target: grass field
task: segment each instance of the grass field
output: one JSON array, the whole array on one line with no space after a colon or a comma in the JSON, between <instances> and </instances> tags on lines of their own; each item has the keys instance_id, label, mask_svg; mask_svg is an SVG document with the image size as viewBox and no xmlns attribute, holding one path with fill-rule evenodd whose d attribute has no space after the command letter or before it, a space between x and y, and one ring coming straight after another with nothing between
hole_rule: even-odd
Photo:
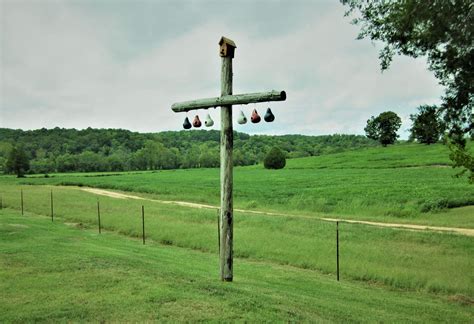
<instances>
[{"instance_id":1,"label":"grass field","mask_svg":"<svg viewBox=\"0 0 474 324\"><path fill-rule=\"evenodd\" d=\"M474 314L473 309L462 296L438 296L424 292L403 291L398 289L387 289L376 285L349 281L338 282L331 276L308 270L266 262L238 259L235 265L235 280L232 284L219 282L217 278L217 255L153 243L143 246L139 240L131 239L109 232L100 235L94 230L68 226L58 222L51 223L48 218L29 213L22 217L15 211L3 209L0 215L0 322L77 321L93 322L112 321L223 321L238 320L242 321L381 322L471 322Z\"/></svg>"},{"instance_id":2,"label":"grass field","mask_svg":"<svg viewBox=\"0 0 474 324\"><path fill-rule=\"evenodd\" d=\"M384 148L373 148L318 157L288 160L287 169L267 171L260 166L234 168L234 205L238 208L293 214L283 216L235 212L234 225L235 283L228 285L218 282L217 210L192 208L144 200L110 198L83 191L80 185L125 191L146 198L178 200L219 205L219 169L207 169L122 173L58 174L17 179L11 176L0 176L0 194L4 208L0 213L0 289L4 292L0 305L0 321L74 320L85 321L117 320L138 321L159 319L170 320L319 321L444 321L467 322L472 319L474 300L474 237L447 233L425 232L340 223L340 246L341 282L335 282L336 260L335 224L319 219L325 216L386 222L474 228L474 187L465 180L452 177L457 171L449 168L445 146L405 144ZM145 208L147 246L140 246L142 204ZM100 199L103 235L97 235L97 203ZM55 223L49 219L51 189L54 195ZM23 190L25 216L20 216L20 190Z\"/></svg>"},{"instance_id":3,"label":"grass field","mask_svg":"<svg viewBox=\"0 0 474 324\"><path fill-rule=\"evenodd\" d=\"M371 220L400 223L401 222L459 227L474 227L474 213L461 208L457 209L452 208L474 205L474 186L468 184L466 180L452 177L459 171L449 167L448 153L446 147L439 145L402 144L383 148L373 148L316 157L288 160L288 166L282 170L264 170L262 165L234 168L234 203L237 208L272 211L296 212L307 215L342 215L346 218ZM0 183L78 185L144 193L162 199L181 200L218 205L220 197L219 169L189 169L167 171L113 174L56 174L49 178L35 177L18 181L14 178L0 177Z\"/></svg>"},{"instance_id":4,"label":"grass field","mask_svg":"<svg viewBox=\"0 0 474 324\"><path fill-rule=\"evenodd\" d=\"M469 298L474 298L474 276L472 272L474 249L473 238L459 235L409 231L352 224L340 224L341 274L343 279L378 283L388 287L422 291L447 295L463 294ZM237 257L245 258L315 270L335 276L335 224L311 218L280 217L240 213L236 212L234 222L234 250ZM101 222L105 229L134 237L141 237L141 205L145 204L147 237L162 244L188 248L217 255L217 216L215 210L193 208L129 199L119 199L100 196ZM73 187L28 186L23 188L25 211L45 215L50 214L50 188L54 190L56 216L60 222L82 223L86 227L97 227L97 196ZM20 203L20 187L14 185L2 186L4 204L19 211Z\"/></svg>"}]
</instances>

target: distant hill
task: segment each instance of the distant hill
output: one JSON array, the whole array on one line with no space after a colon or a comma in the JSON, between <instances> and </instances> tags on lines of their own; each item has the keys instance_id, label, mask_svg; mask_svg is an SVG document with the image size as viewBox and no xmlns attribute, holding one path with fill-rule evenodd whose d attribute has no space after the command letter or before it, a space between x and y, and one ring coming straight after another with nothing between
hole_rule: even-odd
<instances>
[{"instance_id":1,"label":"distant hill","mask_svg":"<svg viewBox=\"0 0 474 324\"><path fill-rule=\"evenodd\" d=\"M0 171L4 171L4 166L9 152L14 145L22 145L31 161L31 173L65 172L149 170L206 167L217 167L219 163L219 150L220 132L216 130L171 131L156 133L141 133L120 129L95 129L89 128L82 130L60 128L31 130L28 131L0 128ZM288 158L316 156L356 149L363 147L378 146L376 142L359 135L337 135L314 136L292 135L275 136L261 135L249 135L244 133L234 132L234 165L251 165L262 161L267 151L276 145L285 152Z\"/></svg>"},{"instance_id":2,"label":"distant hill","mask_svg":"<svg viewBox=\"0 0 474 324\"><path fill-rule=\"evenodd\" d=\"M383 148L379 147L378 148L372 147L360 149L355 151L338 153L330 155L294 159L288 162L287 168L296 169L375 169L398 168L435 167L440 168L447 167L451 168L452 162L449 158L449 150L447 146L440 143L438 144L427 145L414 143L401 143Z\"/></svg>"}]
</instances>

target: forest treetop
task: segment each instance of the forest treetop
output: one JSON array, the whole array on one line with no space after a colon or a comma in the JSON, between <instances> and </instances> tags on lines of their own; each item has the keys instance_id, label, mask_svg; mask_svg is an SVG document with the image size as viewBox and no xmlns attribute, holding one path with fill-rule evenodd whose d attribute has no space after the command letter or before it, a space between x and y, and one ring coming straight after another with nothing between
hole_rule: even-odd
<instances>
[{"instance_id":1,"label":"forest treetop","mask_svg":"<svg viewBox=\"0 0 474 324\"><path fill-rule=\"evenodd\" d=\"M121 129L95 129L89 128L82 130L58 128L26 131L0 128L0 171L4 171L6 160L13 146L22 146L30 160L31 173L65 172L145 170L208 167L219 167L219 150L220 132L216 130L171 131L156 133L139 133ZM234 132L234 165L251 165L263 161L265 155L272 147L277 146L290 158L313 156L370 146L374 146L378 143L360 135L333 135L315 136L293 135L274 136L262 135L249 135L244 133Z\"/></svg>"}]
</instances>

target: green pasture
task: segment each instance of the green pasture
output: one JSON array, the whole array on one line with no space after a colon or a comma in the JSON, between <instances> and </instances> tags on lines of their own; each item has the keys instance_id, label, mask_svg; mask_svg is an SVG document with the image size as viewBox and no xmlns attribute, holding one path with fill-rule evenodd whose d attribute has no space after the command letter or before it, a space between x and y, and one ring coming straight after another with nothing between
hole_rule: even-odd
<instances>
[{"instance_id":1,"label":"green pasture","mask_svg":"<svg viewBox=\"0 0 474 324\"><path fill-rule=\"evenodd\" d=\"M446 296L384 288L374 284L359 283L345 280L338 282L331 276L308 270L266 262L235 259L235 281L231 283L219 282L217 271L217 255L153 243L143 246L139 240L131 239L109 232L100 235L94 230L65 225L59 222L51 223L48 218L31 213L21 217L16 210L2 209L0 214L0 322L99 322L112 321L127 322L160 321L230 321L271 322L275 321L346 322L470 322L474 314L470 300L462 295Z\"/></svg>"},{"instance_id":2,"label":"green pasture","mask_svg":"<svg viewBox=\"0 0 474 324\"><path fill-rule=\"evenodd\" d=\"M461 235L411 231L342 223L340 227L341 277L343 281L361 281L377 283L383 286L453 296L462 295L472 299L474 295L474 276L472 271L474 250L473 238ZM97 231L97 198L101 201L101 222L104 229L135 237L141 237L141 204L145 206L147 239L158 243L197 250L217 256L217 210L191 208L140 200L102 197L71 187L2 185L1 190L4 205L20 214L20 188L23 188L24 197L25 217L33 217L37 214L48 216L50 212L50 189L54 195L55 217L58 222L74 223ZM234 225L234 248L236 257L313 270L335 277L336 265L335 224L310 217L289 217L248 214L235 212ZM52 223L48 218L43 218L44 223Z\"/></svg>"},{"instance_id":3,"label":"green pasture","mask_svg":"<svg viewBox=\"0 0 474 324\"><path fill-rule=\"evenodd\" d=\"M293 168L303 168L307 169L322 168L352 168L371 169L394 168L427 167L448 167L452 164L449 158L449 149L445 146L441 144L426 145L409 143L403 143L384 147L362 148L354 151L323 155L316 158L310 157L288 160L288 167ZM468 146L472 149L471 141Z\"/></svg>"},{"instance_id":4,"label":"green pasture","mask_svg":"<svg viewBox=\"0 0 474 324\"><path fill-rule=\"evenodd\" d=\"M316 216L338 215L346 218L401 223L413 223L431 225L474 228L474 214L472 210L474 203L474 186L468 184L466 179L453 177L459 171L449 167L448 150L442 145L403 144L384 148L378 147L316 157L287 160L287 168L280 170L265 170L262 165L234 168L234 204L236 208L281 212L288 212ZM143 193L159 199L179 200L218 205L220 197L219 169L187 169L136 173L88 174L55 174L47 178L38 176L19 180L12 177L0 177L0 184L39 184L87 186Z\"/></svg>"}]
</instances>

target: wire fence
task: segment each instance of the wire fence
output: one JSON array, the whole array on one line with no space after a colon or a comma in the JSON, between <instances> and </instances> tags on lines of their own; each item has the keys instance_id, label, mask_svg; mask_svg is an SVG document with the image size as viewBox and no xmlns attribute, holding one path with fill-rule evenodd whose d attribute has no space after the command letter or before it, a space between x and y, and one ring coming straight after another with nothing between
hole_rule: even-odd
<instances>
[{"instance_id":1,"label":"wire fence","mask_svg":"<svg viewBox=\"0 0 474 324\"><path fill-rule=\"evenodd\" d=\"M472 238L468 236L376 227L362 224L347 223L343 221L330 222L305 216L298 218L270 215L234 212L234 257L247 258L318 271L322 273L334 276L335 280L350 279L382 283L399 288L425 289L429 291L473 294L472 279ZM194 208L137 199L120 199L95 195L84 191L66 187L59 188L40 186L2 186L0 194L0 210L6 208L16 210L24 217L29 217L33 214L47 216L52 225L58 222L74 224L82 228L96 228L100 236L110 231L140 239L142 244L159 243L219 254L220 250L220 218L218 209Z\"/></svg>"},{"instance_id":2,"label":"wire fence","mask_svg":"<svg viewBox=\"0 0 474 324\"><path fill-rule=\"evenodd\" d=\"M8 202L4 201L4 194L0 194L0 210L4 208L19 209L21 216L28 216L28 213L39 215L48 215L52 222L57 221L61 221L65 222L70 220L83 221L87 224L97 226L98 233L102 234L104 227L103 221L104 217L111 216L105 229L115 231L133 236L138 236L137 231L128 231L124 228L127 224L114 225L110 220L117 219L116 211L109 214L111 215L104 214L103 204L98 197L95 202L96 210L96 218L90 217L91 213L91 206L86 206L87 202L83 202L79 208L77 200L75 208L69 206L71 201L65 201L61 211L61 198L65 198L61 191L55 192L50 188L48 196L44 195L44 191L19 189L19 200L15 202L14 192L10 192ZM334 242L335 250L334 260L336 278L339 282L340 277L339 264L339 222L335 222L335 229ZM134 212L142 217L133 218L141 228L141 234L142 244L146 245L145 218L145 205L141 205L139 209ZM217 252L220 253L220 211L217 207L216 228ZM173 244L173 241L168 239L157 240L166 245ZM83 216L86 212L89 217L75 217L76 211L80 210ZM49 213L44 209L47 204L49 207ZM307 268L307 263L302 265ZM130 213L129 208L126 213Z\"/></svg>"}]
</instances>

